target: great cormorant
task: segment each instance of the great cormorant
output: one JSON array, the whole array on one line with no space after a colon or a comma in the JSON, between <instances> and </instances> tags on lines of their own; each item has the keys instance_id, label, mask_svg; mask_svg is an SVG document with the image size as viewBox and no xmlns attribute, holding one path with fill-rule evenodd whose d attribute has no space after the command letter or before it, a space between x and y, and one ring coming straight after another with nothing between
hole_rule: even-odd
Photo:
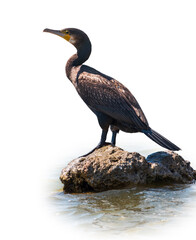
<instances>
[{"instance_id":1,"label":"great cormorant","mask_svg":"<svg viewBox=\"0 0 196 240\"><path fill-rule=\"evenodd\" d=\"M67 62L66 67L66 74L68 78L72 83L80 96L87 105L97 116L99 124L102 129L101 140L95 149L99 148L105 144L109 125L112 132L112 137L111 144L115 146L116 140L116 136L119 130L130 133L141 132L161 146L167 149L176 151L181 149L151 128L150 127L146 118L141 108L132 93L122 84L113 78L106 75L90 67L82 64L89 58L91 51L91 43L87 35L81 30L73 28L67 28L62 30L57 30L45 29L44 32L48 32L62 37L76 47L77 51Z\"/></svg>"}]
</instances>

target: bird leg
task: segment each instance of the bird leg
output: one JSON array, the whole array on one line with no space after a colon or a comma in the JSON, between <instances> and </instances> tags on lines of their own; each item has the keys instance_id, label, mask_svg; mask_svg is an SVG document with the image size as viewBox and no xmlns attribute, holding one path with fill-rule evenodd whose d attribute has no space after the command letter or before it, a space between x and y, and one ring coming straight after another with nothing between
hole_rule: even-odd
<instances>
[{"instance_id":1,"label":"bird leg","mask_svg":"<svg viewBox=\"0 0 196 240\"><path fill-rule=\"evenodd\" d=\"M110 144L105 142L106 140L107 135L108 131L108 127L107 129L102 129L101 139L99 143L96 147L86 154L79 157L84 157L90 154L96 150L97 149L101 148L103 146L108 145Z\"/></svg>"},{"instance_id":2,"label":"bird leg","mask_svg":"<svg viewBox=\"0 0 196 240\"><path fill-rule=\"evenodd\" d=\"M95 149L101 148L101 147L105 145L106 137L107 137L108 129L106 130L104 129L102 130L101 139L99 143L96 147Z\"/></svg>"},{"instance_id":3,"label":"bird leg","mask_svg":"<svg viewBox=\"0 0 196 240\"><path fill-rule=\"evenodd\" d=\"M116 142L116 140L117 132L115 131L112 132L112 136L111 145L114 146L115 146Z\"/></svg>"},{"instance_id":4,"label":"bird leg","mask_svg":"<svg viewBox=\"0 0 196 240\"><path fill-rule=\"evenodd\" d=\"M119 134L119 129L116 127L112 125L111 126L112 136L111 145L114 146L116 145L116 138L118 132Z\"/></svg>"}]
</instances>

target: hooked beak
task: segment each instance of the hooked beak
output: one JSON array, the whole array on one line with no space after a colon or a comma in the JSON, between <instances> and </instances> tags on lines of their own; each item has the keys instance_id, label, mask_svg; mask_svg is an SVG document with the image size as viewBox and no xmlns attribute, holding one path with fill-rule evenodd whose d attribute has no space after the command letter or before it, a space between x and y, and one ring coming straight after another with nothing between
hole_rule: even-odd
<instances>
[{"instance_id":1,"label":"hooked beak","mask_svg":"<svg viewBox=\"0 0 196 240\"><path fill-rule=\"evenodd\" d=\"M43 32L48 32L56 35L61 37L66 40L69 41L71 40L71 38L70 34L65 32L62 30L54 30L46 28L46 29L43 30Z\"/></svg>"},{"instance_id":2,"label":"hooked beak","mask_svg":"<svg viewBox=\"0 0 196 240\"><path fill-rule=\"evenodd\" d=\"M43 30L43 32L46 32L54 34L59 36L63 38L65 37L65 34L63 33L59 30L54 30L46 28L46 29Z\"/></svg>"}]
</instances>

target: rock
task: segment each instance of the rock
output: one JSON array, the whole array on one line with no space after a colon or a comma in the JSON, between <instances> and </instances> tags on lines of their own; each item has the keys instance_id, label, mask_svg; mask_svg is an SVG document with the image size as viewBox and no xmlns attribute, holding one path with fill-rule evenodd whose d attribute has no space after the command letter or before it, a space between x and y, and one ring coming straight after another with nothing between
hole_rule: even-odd
<instances>
[{"instance_id":1,"label":"rock","mask_svg":"<svg viewBox=\"0 0 196 240\"><path fill-rule=\"evenodd\" d=\"M97 192L114 189L126 188L135 185L158 184L187 183L192 183L196 177L196 173L190 165L190 162L186 161L178 154L170 151L166 152L157 152L150 155L146 158L135 152L131 153L123 150L118 147L112 147L111 145L107 145L93 152L85 157L81 157L73 160L62 170L60 179L64 185L64 192L69 193Z\"/></svg>"}]
</instances>

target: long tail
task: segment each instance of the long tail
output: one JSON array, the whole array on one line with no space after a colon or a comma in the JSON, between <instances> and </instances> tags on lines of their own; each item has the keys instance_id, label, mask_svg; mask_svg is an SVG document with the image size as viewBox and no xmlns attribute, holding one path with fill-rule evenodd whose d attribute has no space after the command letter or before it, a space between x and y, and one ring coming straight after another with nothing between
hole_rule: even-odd
<instances>
[{"instance_id":1,"label":"long tail","mask_svg":"<svg viewBox=\"0 0 196 240\"><path fill-rule=\"evenodd\" d=\"M160 134L153 130L154 129L149 129L147 130L142 130L142 132L152 140L161 146L169 150L176 151L181 150L180 148L171 142Z\"/></svg>"}]
</instances>

